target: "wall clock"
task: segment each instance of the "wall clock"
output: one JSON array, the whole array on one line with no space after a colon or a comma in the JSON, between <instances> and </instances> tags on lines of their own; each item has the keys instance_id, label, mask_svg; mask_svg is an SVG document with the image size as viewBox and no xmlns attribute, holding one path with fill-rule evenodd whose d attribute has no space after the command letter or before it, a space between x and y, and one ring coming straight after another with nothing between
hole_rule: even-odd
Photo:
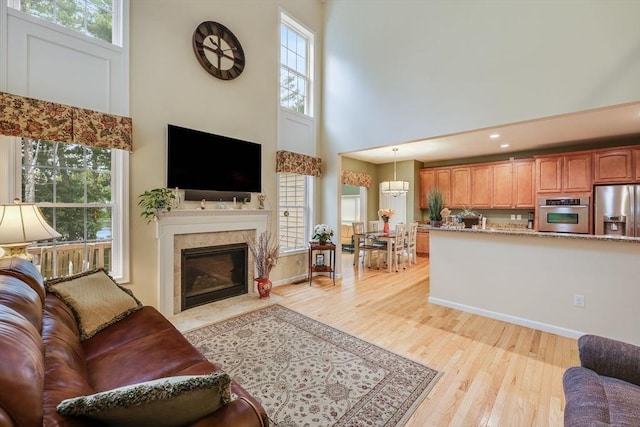
<instances>
[{"instance_id":1,"label":"wall clock","mask_svg":"<svg viewBox=\"0 0 640 427\"><path fill-rule=\"evenodd\" d=\"M198 25L194 32L192 41L195 54L198 60L205 70L215 77L224 80L230 80L234 79L240 75L244 69L245 65L245 59L244 52L240 43L234 34L226 27L219 23L211 21L206 21Z\"/></svg>"}]
</instances>

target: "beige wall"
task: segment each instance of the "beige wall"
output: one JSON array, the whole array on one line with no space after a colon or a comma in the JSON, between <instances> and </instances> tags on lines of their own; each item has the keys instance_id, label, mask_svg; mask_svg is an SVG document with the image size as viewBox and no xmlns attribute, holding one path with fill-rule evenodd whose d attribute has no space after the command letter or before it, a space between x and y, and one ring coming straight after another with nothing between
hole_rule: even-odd
<instances>
[{"instance_id":1,"label":"beige wall","mask_svg":"<svg viewBox=\"0 0 640 427\"><path fill-rule=\"evenodd\" d=\"M167 123L174 124L260 143L263 147L263 192L267 198L266 209L276 209L275 153L277 145L278 82L279 62L279 6L317 33L317 49L322 52L322 6L318 0L219 0L213 1L191 0L132 0L131 5L131 113L134 123L134 152L131 157L131 245L132 289L145 303L157 305L155 286L157 279L157 247L154 227L140 218L137 197L144 190L165 186L165 144ZM197 25L206 20L219 22L226 26L238 37L246 56L246 69L237 79L230 81L218 80L207 73L196 60L191 43L193 32ZM296 275L305 269L297 259L283 259L273 274L273 281ZM220 157L211 159L212 169L220 162L240 161L228 153L220 153ZM316 62L316 77L321 78L321 62ZM274 217L271 226L275 231L276 222ZM319 102L314 110L320 113Z\"/></svg>"}]
</instances>

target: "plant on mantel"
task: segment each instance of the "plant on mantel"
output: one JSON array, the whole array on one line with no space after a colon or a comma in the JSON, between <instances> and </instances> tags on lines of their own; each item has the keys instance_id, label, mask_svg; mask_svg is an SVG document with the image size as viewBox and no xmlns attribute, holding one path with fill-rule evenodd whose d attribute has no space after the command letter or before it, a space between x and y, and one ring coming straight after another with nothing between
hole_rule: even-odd
<instances>
[{"instance_id":1,"label":"plant on mantel","mask_svg":"<svg viewBox=\"0 0 640 427\"><path fill-rule=\"evenodd\" d=\"M158 219L159 213L165 211L170 212L176 199L176 195L173 191L166 188L155 188L157 189L148 190L138 196L138 206L143 207L140 215L142 218L147 219L147 223Z\"/></svg>"}]
</instances>

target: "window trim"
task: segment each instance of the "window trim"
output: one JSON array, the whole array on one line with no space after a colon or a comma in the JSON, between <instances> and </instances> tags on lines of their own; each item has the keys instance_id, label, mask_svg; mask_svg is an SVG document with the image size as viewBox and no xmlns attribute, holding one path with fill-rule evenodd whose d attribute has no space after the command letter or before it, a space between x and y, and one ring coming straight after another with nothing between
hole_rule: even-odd
<instances>
[{"instance_id":1,"label":"window trim","mask_svg":"<svg viewBox=\"0 0 640 427\"><path fill-rule=\"evenodd\" d=\"M284 174L288 174L300 176L304 178L304 213L303 240L301 246L290 248L284 248L281 246L279 251L280 255L288 255L306 252L307 250L307 241L311 239L313 202L314 198L314 177L310 176L286 172L277 172L277 190L278 194L277 201L278 223L278 238L280 239L280 231L281 218L279 213L282 206L280 202L280 190L282 186L281 181Z\"/></svg>"}]
</instances>

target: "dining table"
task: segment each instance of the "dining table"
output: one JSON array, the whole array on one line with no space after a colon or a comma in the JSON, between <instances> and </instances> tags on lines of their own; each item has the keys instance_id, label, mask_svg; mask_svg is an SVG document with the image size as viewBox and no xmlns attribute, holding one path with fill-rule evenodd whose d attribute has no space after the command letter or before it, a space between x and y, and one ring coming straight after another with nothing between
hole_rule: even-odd
<instances>
[{"instance_id":1,"label":"dining table","mask_svg":"<svg viewBox=\"0 0 640 427\"><path fill-rule=\"evenodd\" d=\"M386 233L379 231L372 231L359 234L354 234L354 259L357 260L359 259L360 251L360 241L366 239L374 241L382 241L386 242L386 255L387 271L391 273L392 269L393 243L395 238L395 232Z\"/></svg>"}]
</instances>

